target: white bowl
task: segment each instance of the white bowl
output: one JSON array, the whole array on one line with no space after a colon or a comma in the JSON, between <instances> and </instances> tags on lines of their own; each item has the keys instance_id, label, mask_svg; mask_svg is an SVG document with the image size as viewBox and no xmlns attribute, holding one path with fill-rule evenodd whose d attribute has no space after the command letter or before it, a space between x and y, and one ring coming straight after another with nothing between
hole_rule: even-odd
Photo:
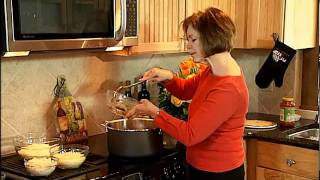
<instances>
[{"instance_id":1,"label":"white bowl","mask_svg":"<svg viewBox=\"0 0 320 180\"><path fill-rule=\"evenodd\" d=\"M49 176L55 169L57 165L57 159L53 157L47 156L44 156L40 157L34 157L27 159L25 159L25 163L24 164L27 171L32 176Z\"/></svg>"},{"instance_id":2,"label":"white bowl","mask_svg":"<svg viewBox=\"0 0 320 180\"><path fill-rule=\"evenodd\" d=\"M29 133L14 137L14 144L16 152L21 156L26 159L28 159L32 157L43 156L50 156L50 148L55 147L60 145L60 138L51 138L45 137L45 136L38 133L33 132L29 132Z\"/></svg>"},{"instance_id":3,"label":"white bowl","mask_svg":"<svg viewBox=\"0 0 320 180\"><path fill-rule=\"evenodd\" d=\"M50 150L51 153L53 157L57 158L58 162L57 166L61 169L72 169L79 168L85 160L87 155L89 152L89 147L84 145L76 144L71 144L69 145L63 145L61 146L57 149Z\"/></svg>"}]
</instances>

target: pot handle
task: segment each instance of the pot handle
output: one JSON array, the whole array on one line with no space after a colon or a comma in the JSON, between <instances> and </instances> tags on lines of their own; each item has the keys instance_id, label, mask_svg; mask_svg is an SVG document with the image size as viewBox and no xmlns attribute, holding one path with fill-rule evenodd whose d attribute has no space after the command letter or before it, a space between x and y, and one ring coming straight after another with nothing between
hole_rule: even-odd
<instances>
[{"instance_id":1,"label":"pot handle","mask_svg":"<svg viewBox=\"0 0 320 180\"><path fill-rule=\"evenodd\" d=\"M109 123L106 122L104 123L99 124L104 127L105 127L105 132L108 132L107 124Z\"/></svg>"},{"instance_id":2,"label":"pot handle","mask_svg":"<svg viewBox=\"0 0 320 180\"><path fill-rule=\"evenodd\" d=\"M110 123L109 122L107 119L105 122L104 120L104 123L99 124L104 127L108 127L106 126Z\"/></svg>"}]
</instances>

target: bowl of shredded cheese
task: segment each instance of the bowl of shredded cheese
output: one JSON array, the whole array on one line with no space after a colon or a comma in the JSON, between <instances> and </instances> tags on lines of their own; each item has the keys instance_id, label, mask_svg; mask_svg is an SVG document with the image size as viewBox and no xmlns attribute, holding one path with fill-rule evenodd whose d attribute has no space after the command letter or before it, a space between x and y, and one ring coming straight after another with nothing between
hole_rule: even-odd
<instances>
[{"instance_id":1,"label":"bowl of shredded cheese","mask_svg":"<svg viewBox=\"0 0 320 180\"><path fill-rule=\"evenodd\" d=\"M50 149L58 148L60 144L60 138L54 138L56 137L49 138L39 134L40 133L31 133L31 132L26 134L14 137L14 144L16 152L25 159L28 159L34 157L46 156L50 156Z\"/></svg>"},{"instance_id":2,"label":"bowl of shredded cheese","mask_svg":"<svg viewBox=\"0 0 320 180\"><path fill-rule=\"evenodd\" d=\"M58 161L57 158L48 156L39 156L37 157L33 157L24 159L24 164L27 171L32 176L48 176L55 170Z\"/></svg>"},{"instance_id":3,"label":"bowl of shredded cheese","mask_svg":"<svg viewBox=\"0 0 320 180\"><path fill-rule=\"evenodd\" d=\"M58 162L57 167L61 169L72 169L79 168L84 162L89 152L89 147L84 145L76 144L70 144L66 145L62 145L58 148L52 148L50 151L51 155L56 158L57 158Z\"/></svg>"}]
</instances>

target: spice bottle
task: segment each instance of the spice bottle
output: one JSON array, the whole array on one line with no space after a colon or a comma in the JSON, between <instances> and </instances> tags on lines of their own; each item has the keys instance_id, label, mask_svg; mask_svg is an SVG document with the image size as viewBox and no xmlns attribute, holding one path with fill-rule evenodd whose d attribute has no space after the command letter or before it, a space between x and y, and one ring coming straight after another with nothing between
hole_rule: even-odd
<instances>
[{"instance_id":1,"label":"spice bottle","mask_svg":"<svg viewBox=\"0 0 320 180\"><path fill-rule=\"evenodd\" d=\"M293 98L289 97L284 97L283 96L282 101L280 104L280 125L283 126L295 126L295 104Z\"/></svg>"}]
</instances>

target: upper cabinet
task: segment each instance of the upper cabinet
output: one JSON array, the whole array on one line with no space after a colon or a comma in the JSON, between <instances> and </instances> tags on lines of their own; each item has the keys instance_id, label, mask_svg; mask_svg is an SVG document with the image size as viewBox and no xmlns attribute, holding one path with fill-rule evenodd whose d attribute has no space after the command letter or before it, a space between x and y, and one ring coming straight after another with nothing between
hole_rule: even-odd
<instances>
[{"instance_id":1,"label":"upper cabinet","mask_svg":"<svg viewBox=\"0 0 320 180\"><path fill-rule=\"evenodd\" d=\"M186 0L139 0L139 45L130 48L132 53L152 52L171 51L182 51L184 47L183 40L182 28L180 28L180 24L185 17L185 6Z\"/></svg>"},{"instance_id":2,"label":"upper cabinet","mask_svg":"<svg viewBox=\"0 0 320 180\"><path fill-rule=\"evenodd\" d=\"M272 36L273 32L279 35L281 41L293 48L296 49L310 48L315 47L316 43L317 19L317 8L318 4L317 0L303 0L305 1L297 0L247 0L248 5L247 22L247 42L245 48L272 48L274 44Z\"/></svg>"},{"instance_id":3,"label":"upper cabinet","mask_svg":"<svg viewBox=\"0 0 320 180\"><path fill-rule=\"evenodd\" d=\"M274 45L272 34L277 33L281 41L295 49L311 48L316 46L317 18L317 0L225 0L139 0L139 41L138 46L134 46L126 49L126 55L131 54L157 52L163 53L172 52L180 52L185 51L185 45L183 39L183 35L181 23L185 18L200 10L204 10L209 7L216 7L222 10L231 17L235 24L236 28L236 34L234 44L234 48L272 48Z\"/></svg>"},{"instance_id":4,"label":"upper cabinet","mask_svg":"<svg viewBox=\"0 0 320 180\"><path fill-rule=\"evenodd\" d=\"M246 13L246 0L194 0L186 0L186 16L189 16L198 11L202 11L209 7L215 7L220 9L230 16L233 21L234 21L236 28L236 34L234 43L234 47L237 48L241 48L245 47L246 25L245 21Z\"/></svg>"}]
</instances>

